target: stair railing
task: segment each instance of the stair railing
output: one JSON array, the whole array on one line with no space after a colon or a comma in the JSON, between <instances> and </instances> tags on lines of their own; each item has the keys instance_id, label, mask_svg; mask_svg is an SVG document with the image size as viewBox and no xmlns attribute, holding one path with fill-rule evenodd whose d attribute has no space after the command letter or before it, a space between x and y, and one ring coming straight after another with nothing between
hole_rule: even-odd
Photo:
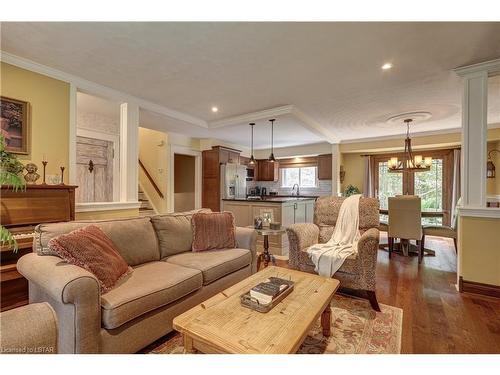
<instances>
[{"instance_id":1,"label":"stair railing","mask_svg":"<svg viewBox=\"0 0 500 375\"><path fill-rule=\"evenodd\" d=\"M138 160L139 164L151 184L157 193L159 197L163 199L164 197L163 193L161 191L153 179L151 175L146 168L140 159Z\"/></svg>"}]
</instances>

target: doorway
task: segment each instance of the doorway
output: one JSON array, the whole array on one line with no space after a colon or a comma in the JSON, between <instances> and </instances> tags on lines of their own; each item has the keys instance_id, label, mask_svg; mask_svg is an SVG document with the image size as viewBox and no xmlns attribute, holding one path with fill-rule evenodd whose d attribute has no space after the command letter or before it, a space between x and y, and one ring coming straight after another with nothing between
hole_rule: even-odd
<instances>
[{"instance_id":1,"label":"doorway","mask_svg":"<svg viewBox=\"0 0 500 375\"><path fill-rule=\"evenodd\" d=\"M195 186L196 156L180 154L174 153L174 212L181 212L195 209L196 205L195 198Z\"/></svg>"}]
</instances>

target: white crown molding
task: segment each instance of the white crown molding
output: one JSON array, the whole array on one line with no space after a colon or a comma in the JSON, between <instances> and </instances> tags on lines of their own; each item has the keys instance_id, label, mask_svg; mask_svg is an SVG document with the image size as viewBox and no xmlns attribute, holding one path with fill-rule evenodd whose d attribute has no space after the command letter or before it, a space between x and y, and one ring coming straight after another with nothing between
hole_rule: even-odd
<instances>
[{"instance_id":1,"label":"white crown molding","mask_svg":"<svg viewBox=\"0 0 500 375\"><path fill-rule=\"evenodd\" d=\"M500 208L491 207L473 206L468 206L464 207L458 207L459 212L459 216L464 217L474 217L489 218L500 219Z\"/></svg>"},{"instance_id":2,"label":"white crown molding","mask_svg":"<svg viewBox=\"0 0 500 375\"><path fill-rule=\"evenodd\" d=\"M200 127L207 128L208 126L207 122L198 118L169 108L149 101L108 87L56 69L38 63L9 53L4 51L0 50L0 61L31 71L41 74L75 85L78 90L85 91L91 94L95 94L101 96L123 102L132 102L136 104L142 109L148 110L171 118L192 124Z\"/></svg>"},{"instance_id":3,"label":"white crown molding","mask_svg":"<svg viewBox=\"0 0 500 375\"><path fill-rule=\"evenodd\" d=\"M491 60L479 63L460 67L453 69L454 72L461 77L482 72L487 72L489 76L493 75L500 74L500 59Z\"/></svg>"},{"instance_id":4,"label":"white crown molding","mask_svg":"<svg viewBox=\"0 0 500 375\"><path fill-rule=\"evenodd\" d=\"M97 203L76 203L76 212L93 212L104 211L117 210L134 209L138 209L142 203L139 202L101 202Z\"/></svg>"},{"instance_id":5,"label":"white crown molding","mask_svg":"<svg viewBox=\"0 0 500 375\"><path fill-rule=\"evenodd\" d=\"M340 139L338 138L332 133L308 115L300 110L296 107L293 107L292 114L303 122L306 128L322 138L326 141L331 144L336 144L340 143Z\"/></svg>"},{"instance_id":6,"label":"white crown molding","mask_svg":"<svg viewBox=\"0 0 500 375\"><path fill-rule=\"evenodd\" d=\"M281 106L263 110L244 114L236 116L229 117L218 120L210 121L208 124L208 128L219 128L237 124L261 120L293 113L292 112L294 107L293 105L284 105L286 106Z\"/></svg>"}]
</instances>

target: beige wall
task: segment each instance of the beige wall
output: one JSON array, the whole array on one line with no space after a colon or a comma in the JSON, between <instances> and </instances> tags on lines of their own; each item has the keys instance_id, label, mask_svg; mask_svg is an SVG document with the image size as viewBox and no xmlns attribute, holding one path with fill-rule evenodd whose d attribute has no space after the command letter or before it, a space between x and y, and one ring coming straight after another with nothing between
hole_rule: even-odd
<instances>
[{"instance_id":1,"label":"beige wall","mask_svg":"<svg viewBox=\"0 0 500 375\"><path fill-rule=\"evenodd\" d=\"M459 230L459 265L458 263L459 274L464 280L500 286L500 219L495 218L461 217L459 221L458 232Z\"/></svg>"},{"instance_id":2,"label":"beige wall","mask_svg":"<svg viewBox=\"0 0 500 375\"><path fill-rule=\"evenodd\" d=\"M342 155L342 160L341 165L344 167L345 175L344 182L340 185L343 192L349 184L356 186L362 193L364 190L364 172L365 167L364 158L358 153L347 153Z\"/></svg>"},{"instance_id":3,"label":"beige wall","mask_svg":"<svg viewBox=\"0 0 500 375\"><path fill-rule=\"evenodd\" d=\"M143 190L153 206L158 213L164 213L168 212L167 205L167 196L168 160L169 156L168 143L168 135L162 132L140 127L139 130L139 158L146 168L154 181L164 196L163 200L157 193L143 170L139 166L139 182Z\"/></svg>"},{"instance_id":4,"label":"beige wall","mask_svg":"<svg viewBox=\"0 0 500 375\"><path fill-rule=\"evenodd\" d=\"M496 177L487 179L487 195L500 195L500 152L495 152L491 154L491 159L495 166ZM488 143L488 151L495 149L500 151L500 141L492 141Z\"/></svg>"},{"instance_id":5,"label":"beige wall","mask_svg":"<svg viewBox=\"0 0 500 375\"><path fill-rule=\"evenodd\" d=\"M60 174L60 167L65 166L65 181L68 182L69 152L69 84L55 79L13 66L2 62L0 67L1 87L0 91L1 95L11 98L28 102L31 117L29 133L29 155L19 155L19 159L25 164L32 161L39 167L38 171L41 176L43 154L45 154L48 162L47 169L47 174Z\"/></svg>"}]
</instances>

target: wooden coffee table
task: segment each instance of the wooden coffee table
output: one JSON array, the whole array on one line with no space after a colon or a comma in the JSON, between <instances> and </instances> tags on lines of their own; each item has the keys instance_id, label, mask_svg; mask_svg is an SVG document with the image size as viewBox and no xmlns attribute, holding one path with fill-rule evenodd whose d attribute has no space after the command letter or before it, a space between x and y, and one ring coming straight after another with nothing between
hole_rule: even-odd
<instances>
[{"instance_id":1,"label":"wooden coffee table","mask_svg":"<svg viewBox=\"0 0 500 375\"><path fill-rule=\"evenodd\" d=\"M320 317L324 336L330 336L331 312L330 303L340 283L336 280L294 270L271 266L251 276L209 299L203 303L174 318L173 327L183 335L185 352L190 353L197 351L205 353L273 354L295 353L299 348L314 324ZM272 276L294 280L294 291L268 313L260 313L244 307L240 305L240 296L255 285Z\"/></svg>"}]
</instances>

